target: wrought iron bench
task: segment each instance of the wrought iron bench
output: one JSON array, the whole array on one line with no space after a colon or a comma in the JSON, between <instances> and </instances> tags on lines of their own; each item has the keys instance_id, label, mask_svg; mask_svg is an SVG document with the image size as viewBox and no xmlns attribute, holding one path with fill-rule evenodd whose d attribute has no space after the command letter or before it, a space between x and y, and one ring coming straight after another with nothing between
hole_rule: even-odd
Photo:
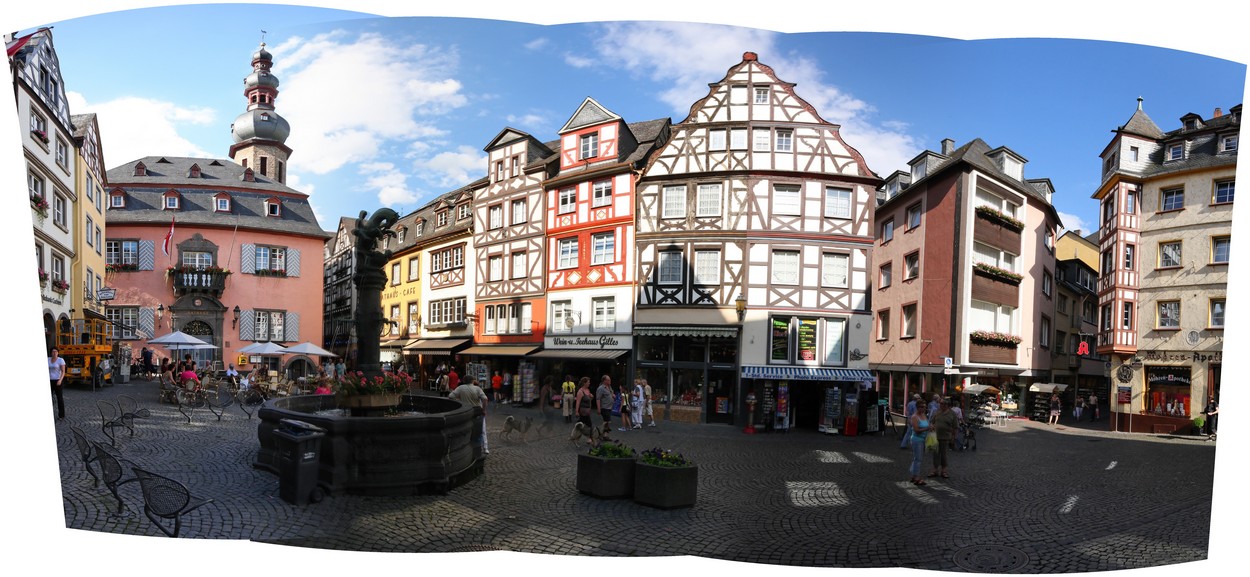
<instances>
[{"instance_id":1,"label":"wrought iron bench","mask_svg":"<svg viewBox=\"0 0 1250 577\"><path fill-rule=\"evenodd\" d=\"M100 467L101 479L117 501L118 505L117 512L112 516L126 516L126 510L118 489L122 485L139 480L134 476L127 477L125 468L130 468L133 473L133 464L117 455L110 447L98 442L92 442L95 452L95 457Z\"/></svg>"},{"instance_id":2,"label":"wrought iron bench","mask_svg":"<svg viewBox=\"0 0 1250 577\"><path fill-rule=\"evenodd\" d=\"M98 487L99 481L99 477L93 468L91 463L96 462L98 458L91 442L79 428L71 426L71 431L80 454L84 467L93 480L93 487Z\"/></svg>"},{"instance_id":3,"label":"wrought iron bench","mask_svg":"<svg viewBox=\"0 0 1250 577\"><path fill-rule=\"evenodd\" d=\"M140 484L144 502L144 514L164 533L170 537L177 537L180 530L182 516L214 501L192 496L186 486L177 481L136 467L133 470ZM172 531L164 525L171 518L174 523Z\"/></svg>"},{"instance_id":4,"label":"wrought iron bench","mask_svg":"<svg viewBox=\"0 0 1250 577\"><path fill-rule=\"evenodd\" d=\"M101 416L101 428L105 436L109 438L111 446L116 446L113 429L120 428L128 428L133 438L133 428L127 426L123 421L122 414L116 405L106 400L97 400L96 404Z\"/></svg>"},{"instance_id":5,"label":"wrought iron bench","mask_svg":"<svg viewBox=\"0 0 1250 577\"><path fill-rule=\"evenodd\" d=\"M117 405L121 415L120 419L123 425L133 434L134 420L137 418L146 418L150 417L150 411L146 408L142 408L138 406L138 402L132 397L128 395L119 395L117 398Z\"/></svg>"}]
</instances>

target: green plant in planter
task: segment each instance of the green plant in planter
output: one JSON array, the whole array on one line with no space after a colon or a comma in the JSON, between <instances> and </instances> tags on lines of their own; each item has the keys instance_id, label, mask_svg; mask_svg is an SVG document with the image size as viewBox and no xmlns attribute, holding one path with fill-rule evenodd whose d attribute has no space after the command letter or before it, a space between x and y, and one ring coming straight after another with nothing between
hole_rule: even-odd
<instances>
[{"instance_id":1,"label":"green plant in planter","mask_svg":"<svg viewBox=\"0 0 1250 577\"><path fill-rule=\"evenodd\" d=\"M617 443L603 442L586 453L578 455L576 479L576 487L579 492L598 498L605 499L630 497L633 493L636 458L635 450Z\"/></svg>"},{"instance_id":2,"label":"green plant in planter","mask_svg":"<svg viewBox=\"0 0 1250 577\"><path fill-rule=\"evenodd\" d=\"M1010 348L1016 348L1023 340L1018 336L1002 333L986 331L973 331L968 335L971 341L977 343Z\"/></svg>"},{"instance_id":3,"label":"green plant in planter","mask_svg":"<svg viewBox=\"0 0 1250 577\"><path fill-rule=\"evenodd\" d=\"M635 458L636 454L635 450L622 444L605 441L596 446L591 447L589 451L589 455L597 457L608 458Z\"/></svg>"},{"instance_id":4,"label":"green plant in planter","mask_svg":"<svg viewBox=\"0 0 1250 577\"><path fill-rule=\"evenodd\" d=\"M1194 428L1194 434L1200 435L1203 434L1205 422L1205 419L1202 417L1195 417L1192 421Z\"/></svg>"},{"instance_id":5,"label":"green plant in planter","mask_svg":"<svg viewBox=\"0 0 1250 577\"><path fill-rule=\"evenodd\" d=\"M694 506L697 498L698 468L693 461L674 451L656 448L642 452L634 471L634 483L633 500L640 504L665 509Z\"/></svg>"},{"instance_id":6,"label":"green plant in planter","mask_svg":"<svg viewBox=\"0 0 1250 577\"><path fill-rule=\"evenodd\" d=\"M997 223L1016 232L1021 232L1024 227L1024 223L1016 219L988 206L983 205L975 207L976 213L982 217Z\"/></svg>"}]
</instances>

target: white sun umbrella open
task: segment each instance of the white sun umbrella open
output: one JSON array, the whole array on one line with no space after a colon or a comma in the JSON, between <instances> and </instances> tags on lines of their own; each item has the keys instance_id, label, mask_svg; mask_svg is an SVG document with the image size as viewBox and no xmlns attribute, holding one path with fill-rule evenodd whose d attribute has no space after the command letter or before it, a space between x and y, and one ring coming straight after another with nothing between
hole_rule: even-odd
<instances>
[{"instance_id":1,"label":"white sun umbrella open","mask_svg":"<svg viewBox=\"0 0 1250 577\"><path fill-rule=\"evenodd\" d=\"M280 351L285 354L298 354L322 356L337 357L337 355L318 346L310 342L306 342L284 348Z\"/></svg>"},{"instance_id":2,"label":"white sun umbrella open","mask_svg":"<svg viewBox=\"0 0 1250 577\"><path fill-rule=\"evenodd\" d=\"M193 348L197 347L202 348L215 346L181 331L176 331L166 335L148 340L148 344L156 344L163 345L169 348Z\"/></svg>"},{"instance_id":3,"label":"white sun umbrella open","mask_svg":"<svg viewBox=\"0 0 1250 577\"><path fill-rule=\"evenodd\" d=\"M276 343L267 341L246 346L239 350L240 353L252 355L279 355L284 354L283 346Z\"/></svg>"}]
</instances>

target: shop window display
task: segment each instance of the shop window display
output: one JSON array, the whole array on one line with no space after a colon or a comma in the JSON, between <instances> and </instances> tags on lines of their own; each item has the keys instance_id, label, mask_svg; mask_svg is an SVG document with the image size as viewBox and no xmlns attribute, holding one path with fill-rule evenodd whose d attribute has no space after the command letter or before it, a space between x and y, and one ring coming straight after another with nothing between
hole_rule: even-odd
<instances>
[{"instance_id":1,"label":"shop window display","mask_svg":"<svg viewBox=\"0 0 1250 577\"><path fill-rule=\"evenodd\" d=\"M1146 405L1146 411L1152 414L1179 417L1188 417L1191 413L1191 392L1190 367L1146 367L1147 384Z\"/></svg>"}]
</instances>

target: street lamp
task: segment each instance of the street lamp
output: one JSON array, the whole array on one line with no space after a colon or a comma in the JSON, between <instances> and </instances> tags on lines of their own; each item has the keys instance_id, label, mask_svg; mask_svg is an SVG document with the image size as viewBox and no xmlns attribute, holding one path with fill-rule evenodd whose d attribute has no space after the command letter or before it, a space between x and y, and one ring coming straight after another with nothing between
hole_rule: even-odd
<instances>
[{"instance_id":1,"label":"street lamp","mask_svg":"<svg viewBox=\"0 0 1250 577\"><path fill-rule=\"evenodd\" d=\"M232 311L233 313L232 328L236 328L240 317L241 311L240 307L237 304Z\"/></svg>"},{"instance_id":2,"label":"street lamp","mask_svg":"<svg viewBox=\"0 0 1250 577\"><path fill-rule=\"evenodd\" d=\"M740 323L744 321L746 311L747 301L744 295L740 293L735 300L735 306L738 319Z\"/></svg>"}]
</instances>

